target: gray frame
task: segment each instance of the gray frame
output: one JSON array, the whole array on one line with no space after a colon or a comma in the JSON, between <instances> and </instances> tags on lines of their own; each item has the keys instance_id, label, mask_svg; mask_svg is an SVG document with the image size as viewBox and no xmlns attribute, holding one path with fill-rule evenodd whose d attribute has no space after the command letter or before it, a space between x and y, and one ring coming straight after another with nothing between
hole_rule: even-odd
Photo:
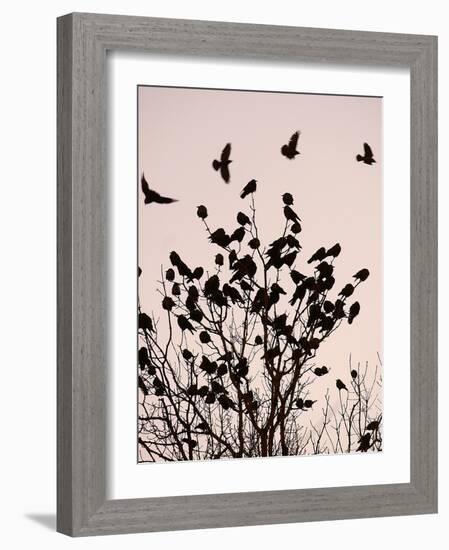
<instances>
[{"instance_id":1,"label":"gray frame","mask_svg":"<svg viewBox=\"0 0 449 550\"><path fill-rule=\"evenodd\" d=\"M75 13L58 18L58 479L57 530L75 536L266 524L428 513L437 512L437 37L429 36L270 26ZM106 115L105 52L113 49L202 56L259 58L277 60L372 64L409 67L411 74L411 464L411 483L363 486L119 500L106 500L106 406L104 392L107 369L105 317L107 313L107 248Z\"/></svg>"}]
</instances>

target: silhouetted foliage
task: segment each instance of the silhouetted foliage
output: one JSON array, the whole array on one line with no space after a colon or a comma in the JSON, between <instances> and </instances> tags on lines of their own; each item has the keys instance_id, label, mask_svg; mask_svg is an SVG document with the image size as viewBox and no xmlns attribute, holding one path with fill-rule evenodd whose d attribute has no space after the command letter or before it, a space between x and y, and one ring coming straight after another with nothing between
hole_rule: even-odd
<instances>
[{"instance_id":1,"label":"silhouetted foliage","mask_svg":"<svg viewBox=\"0 0 449 550\"><path fill-rule=\"evenodd\" d=\"M239 225L227 228L210 226L207 207L198 205L197 214L211 244L210 266L190 266L180 252L172 251L169 256L172 267L161 273L161 310L164 316L151 318L139 309L139 371L138 384L144 398L139 419L139 440L147 461L163 460L217 459L223 457L245 457L301 454L307 452L336 452L381 450L380 416L370 417L364 379L353 368L347 381L335 379L341 406L339 413L332 408L327 394L322 404L318 396L311 395L311 386L318 377L329 376L332 370L326 366L316 367L313 362L322 343L333 335L343 323L353 323L360 311L360 303L348 301L370 273L366 268L361 269L343 288L335 288L334 264L341 251L340 244L320 248L306 261L301 259L300 218L293 208L295 198L289 193L283 194L284 229L267 245L262 245L257 225L255 201L256 181L252 179L241 192L241 198L249 197L249 212L240 211L233 218ZM323 423L319 428L306 420L314 407L323 407ZM163 342L158 326L166 321L168 328ZM222 154L221 163L229 161L230 148ZM329 431L330 418L334 419L333 436ZM224 168L215 160L214 169Z\"/></svg>"}]
</instances>

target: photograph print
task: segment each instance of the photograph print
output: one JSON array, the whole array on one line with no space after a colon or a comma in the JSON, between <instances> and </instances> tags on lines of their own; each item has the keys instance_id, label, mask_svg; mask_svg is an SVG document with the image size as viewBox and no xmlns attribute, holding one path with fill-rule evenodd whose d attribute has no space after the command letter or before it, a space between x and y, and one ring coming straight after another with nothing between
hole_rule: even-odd
<instances>
[{"instance_id":1,"label":"photograph print","mask_svg":"<svg viewBox=\"0 0 449 550\"><path fill-rule=\"evenodd\" d=\"M306 455L381 452L383 445L382 361L383 313L382 98L378 97L153 86L138 86L138 253L137 416L137 454L139 463Z\"/></svg>"}]
</instances>

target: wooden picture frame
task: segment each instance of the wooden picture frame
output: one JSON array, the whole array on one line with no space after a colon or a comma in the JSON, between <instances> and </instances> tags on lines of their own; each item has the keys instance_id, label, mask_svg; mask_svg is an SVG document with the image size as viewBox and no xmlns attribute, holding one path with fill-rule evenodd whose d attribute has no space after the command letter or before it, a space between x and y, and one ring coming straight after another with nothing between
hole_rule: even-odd
<instances>
[{"instance_id":1,"label":"wooden picture frame","mask_svg":"<svg viewBox=\"0 0 449 550\"><path fill-rule=\"evenodd\" d=\"M75 536L237 526L429 513L437 512L437 37L429 36L286 27L75 13L58 18L58 479L57 530ZM399 66L409 67L411 80L411 227L411 410L410 483L118 500L106 500L106 407L104 391L108 364L105 320L107 311L107 262L106 107L106 54L107 50L119 50L221 57Z\"/></svg>"}]
</instances>

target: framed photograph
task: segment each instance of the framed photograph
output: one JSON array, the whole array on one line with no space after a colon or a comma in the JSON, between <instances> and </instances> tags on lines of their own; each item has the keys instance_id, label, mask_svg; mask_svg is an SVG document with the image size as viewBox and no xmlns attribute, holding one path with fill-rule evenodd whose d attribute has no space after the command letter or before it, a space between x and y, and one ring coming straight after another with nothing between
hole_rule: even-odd
<instances>
[{"instance_id":1,"label":"framed photograph","mask_svg":"<svg viewBox=\"0 0 449 550\"><path fill-rule=\"evenodd\" d=\"M437 37L72 13L58 19L58 531L76 536L430 513L437 511Z\"/></svg>"}]
</instances>

